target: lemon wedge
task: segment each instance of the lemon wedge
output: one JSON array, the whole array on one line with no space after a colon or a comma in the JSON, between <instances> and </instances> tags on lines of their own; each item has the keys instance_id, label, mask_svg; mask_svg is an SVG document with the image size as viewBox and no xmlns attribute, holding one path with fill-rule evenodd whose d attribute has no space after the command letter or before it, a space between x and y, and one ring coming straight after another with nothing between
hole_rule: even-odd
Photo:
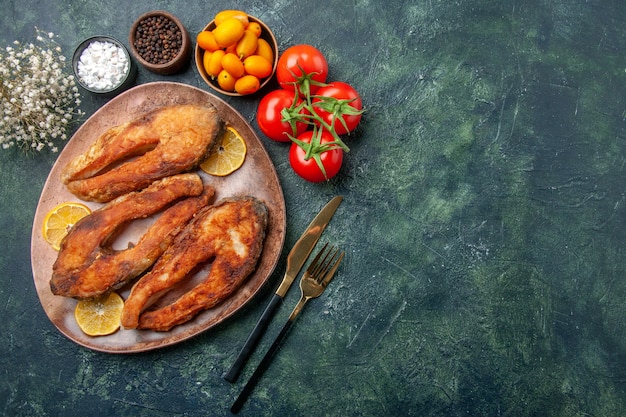
<instances>
[{"instance_id":1,"label":"lemon wedge","mask_svg":"<svg viewBox=\"0 0 626 417\"><path fill-rule=\"evenodd\" d=\"M120 328L121 324L121 316L124 302L120 295L114 292L112 292L91 300L82 300L77 303L75 310L75 320L83 332L90 336L100 336L112 334Z\"/></svg>"},{"instance_id":2,"label":"lemon wedge","mask_svg":"<svg viewBox=\"0 0 626 417\"><path fill-rule=\"evenodd\" d=\"M44 239L56 250L60 250L60 244L63 239L68 233L72 226L81 219L91 213L91 209L83 204L72 202L66 202L58 205L48 212L44 218L42 231Z\"/></svg>"},{"instance_id":3,"label":"lemon wedge","mask_svg":"<svg viewBox=\"0 0 626 417\"><path fill-rule=\"evenodd\" d=\"M232 126L228 126L220 139L220 145L200 164L200 168L205 172L211 175L218 176L225 176L230 174L240 168L244 163L247 151L246 145L244 140L238 132Z\"/></svg>"}]
</instances>

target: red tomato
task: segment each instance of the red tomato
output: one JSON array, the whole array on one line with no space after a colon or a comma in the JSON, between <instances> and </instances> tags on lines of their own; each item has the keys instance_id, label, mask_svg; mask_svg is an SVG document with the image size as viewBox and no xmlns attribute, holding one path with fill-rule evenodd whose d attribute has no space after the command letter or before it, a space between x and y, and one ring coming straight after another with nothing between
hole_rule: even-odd
<instances>
[{"instance_id":1,"label":"red tomato","mask_svg":"<svg viewBox=\"0 0 626 417\"><path fill-rule=\"evenodd\" d=\"M290 47L282 53L278 61L276 72L276 77L282 89L295 90L295 82L300 83L300 92L303 94L315 92L319 87L315 82L324 83L328 75L328 64L326 59L320 51L311 45L302 44Z\"/></svg>"},{"instance_id":2,"label":"red tomato","mask_svg":"<svg viewBox=\"0 0 626 417\"><path fill-rule=\"evenodd\" d=\"M312 103L315 111L326 123L334 128L335 132L339 135L345 134L354 130L361 120L361 115L363 107L361 98L357 91L350 85L344 82L336 81L320 88L316 93Z\"/></svg>"},{"instance_id":3,"label":"red tomato","mask_svg":"<svg viewBox=\"0 0 626 417\"><path fill-rule=\"evenodd\" d=\"M266 136L273 140L283 142L291 142L288 135L297 136L304 132L308 127L307 123L294 121L295 127L295 133L290 122L283 120L282 110L290 108L294 101L295 91L291 91L279 89L272 91L263 97L258 106L256 117L259 127ZM303 101L299 99L297 105Z\"/></svg>"},{"instance_id":4,"label":"red tomato","mask_svg":"<svg viewBox=\"0 0 626 417\"><path fill-rule=\"evenodd\" d=\"M313 182L321 182L335 176L340 170L343 160L343 151L339 148L335 148L328 150L315 149L322 145L334 142L333 136L328 132L324 130L317 130L316 132L309 130L298 136L297 140L309 145L313 141L314 145L313 154L309 159L305 159L307 151L296 143L292 143L289 154L289 160L292 168L299 176L308 181ZM314 134L321 135L317 146L312 138ZM323 172L319 165L318 159L324 169Z\"/></svg>"}]
</instances>

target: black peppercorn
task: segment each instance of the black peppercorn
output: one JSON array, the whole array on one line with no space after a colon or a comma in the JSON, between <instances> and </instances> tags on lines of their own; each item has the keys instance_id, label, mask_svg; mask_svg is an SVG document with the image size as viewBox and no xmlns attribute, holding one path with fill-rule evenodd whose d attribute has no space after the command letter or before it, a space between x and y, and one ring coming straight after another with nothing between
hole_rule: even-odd
<instances>
[{"instance_id":1,"label":"black peppercorn","mask_svg":"<svg viewBox=\"0 0 626 417\"><path fill-rule=\"evenodd\" d=\"M176 23L163 16L151 16L139 22L135 34L134 45L142 59L152 64L166 64L177 56L180 51L182 44L182 34L181 30Z\"/></svg>"}]
</instances>

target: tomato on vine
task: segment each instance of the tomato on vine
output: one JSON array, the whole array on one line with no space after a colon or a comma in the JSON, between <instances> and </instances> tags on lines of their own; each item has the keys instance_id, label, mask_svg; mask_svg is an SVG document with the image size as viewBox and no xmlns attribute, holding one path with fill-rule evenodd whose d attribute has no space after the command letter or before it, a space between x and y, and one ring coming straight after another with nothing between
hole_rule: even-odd
<instances>
[{"instance_id":1,"label":"tomato on vine","mask_svg":"<svg viewBox=\"0 0 626 417\"><path fill-rule=\"evenodd\" d=\"M310 182L321 182L329 179L337 175L341 167L343 160L343 150L336 144L334 136L325 130L319 129L309 130L298 136L291 145L289 155L290 165L297 175Z\"/></svg>"},{"instance_id":2,"label":"tomato on vine","mask_svg":"<svg viewBox=\"0 0 626 417\"><path fill-rule=\"evenodd\" d=\"M257 114L257 122L262 132L271 139L278 141L291 142L289 157L290 164L296 174L309 182L322 182L337 175L343 162L344 152L349 152L349 148L339 136L352 132L360 122L363 111L363 104L359 93L349 84L337 81L326 84L328 73L328 64L323 54L313 46L303 44L290 47L279 57L276 72L277 80L281 88L266 95L259 104Z\"/></svg>"},{"instance_id":3,"label":"tomato on vine","mask_svg":"<svg viewBox=\"0 0 626 417\"><path fill-rule=\"evenodd\" d=\"M294 90L297 84L300 94L305 96L315 92L326 80L328 75L328 64L324 55L316 48L310 45L300 44L288 48L283 52L278 61L276 71L277 80L282 89Z\"/></svg>"},{"instance_id":4,"label":"tomato on vine","mask_svg":"<svg viewBox=\"0 0 626 417\"><path fill-rule=\"evenodd\" d=\"M319 88L313 97L312 104L315 113L329 126L339 135L347 134L355 129L361 120L361 115L363 111L363 106L361 98L359 94L352 86L344 82L336 81ZM316 121L316 124L320 125L320 121Z\"/></svg>"},{"instance_id":5,"label":"tomato on vine","mask_svg":"<svg viewBox=\"0 0 626 417\"><path fill-rule=\"evenodd\" d=\"M257 122L261 131L268 137L273 140L281 142L291 142L290 136L297 136L304 132L309 125L301 119L296 119L298 113L302 114L306 112L301 106L303 100L295 98L295 91L279 89L272 91L263 97L259 103L256 116ZM295 118L285 112L292 108L297 109Z\"/></svg>"}]
</instances>

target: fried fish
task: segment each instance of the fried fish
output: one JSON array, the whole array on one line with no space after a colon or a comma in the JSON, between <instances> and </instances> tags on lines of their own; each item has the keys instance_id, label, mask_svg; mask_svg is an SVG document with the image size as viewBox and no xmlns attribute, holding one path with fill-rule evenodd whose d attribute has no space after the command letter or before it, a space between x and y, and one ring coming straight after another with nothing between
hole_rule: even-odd
<instances>
[{"instance_id":1,"label":"fried fish","mask_svg":"<svg viewBox=\"0 0 626 417\"><path fill-rule=\"evenodd\" d=\"M59 254L54 264L50 285L51 291L56 295L84 299L92 298L119 287L140 275L150 268L171 243L175 237L198 211L209 204L214 194L213 187L204 186L201 178L194 173L171 176L157 181L141 191L132 192L119 197L77 222L62 242ZM160 215L133 247L122 250L114 250L110 245L115 237L130 221L147 217L160 212Z\"/></svg>"},{"instance_id":2,"label":"fried fish","mask_svg":"<svg viewBox=\"0 0 626 417\"><path fill-rule=\"evenodd\" d=\"M156 262L152 270L138 280L134 285L125 303L122 316L122 325L127 328L150 329L160 331L166 331L189 320L201 311L214 307L232 294L255 268L261 253L268 220L268 208L263 202L253 197L242 197L223 200L215 205L203 208L176 238L173 243ZM149 308L165 294L190 278L198 269L210 262L210 270L204 279L171 303L154 309Z\"/></svg>"},{"instance_id":3,"label":"fried fish","mask_svg":"<svg viewBox=\"0 0 626 417\"><path fill-rule=\"evenodd\" d=\"M111 128L99 137L87 151L70 161L61 174L62 181L74 195L84 200L98 202L107 202L126 193L142 189L156 180L195 169L215 147L224 128L224 124L215 107L209 104L205 105L188 104L168 106L154 110L130 122Z\"/></svg>"}]
</instances>

